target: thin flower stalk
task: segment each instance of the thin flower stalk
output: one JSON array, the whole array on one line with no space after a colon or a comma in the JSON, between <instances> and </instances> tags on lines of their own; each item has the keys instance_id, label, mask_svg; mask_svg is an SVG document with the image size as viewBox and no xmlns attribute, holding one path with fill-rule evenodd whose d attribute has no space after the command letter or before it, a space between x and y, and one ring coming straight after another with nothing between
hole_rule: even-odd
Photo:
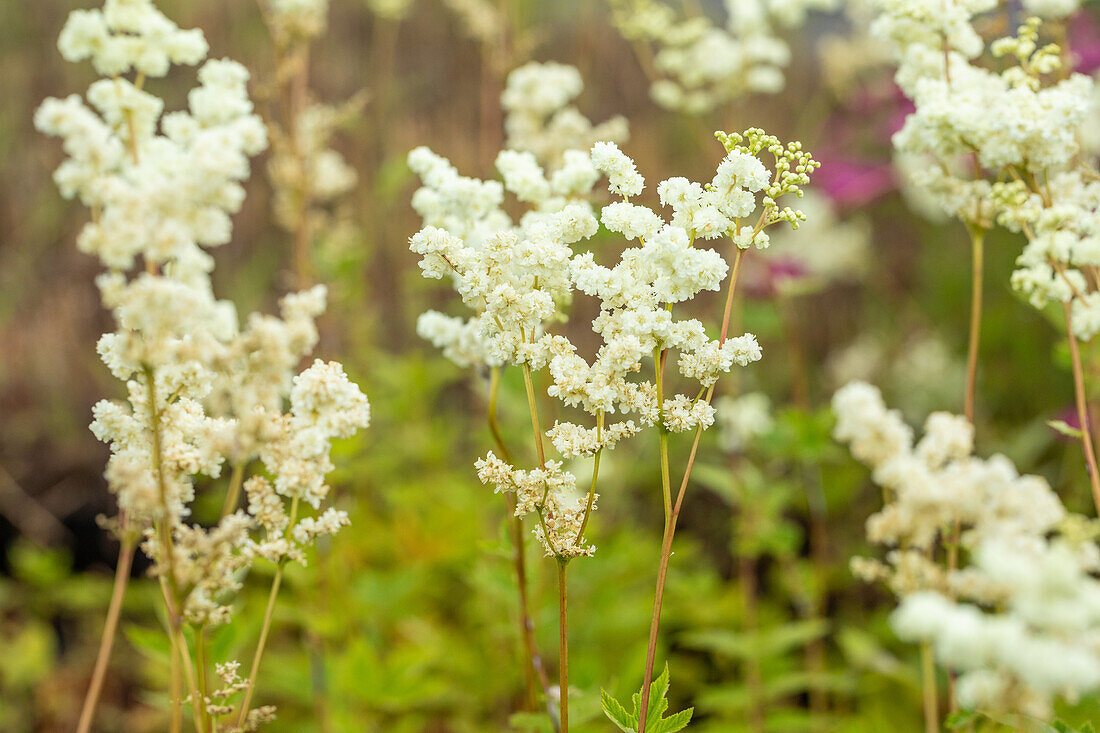
<instances>
[{"instance_id":1,"label":"thin flower stalk","mask_svg":"<svg viewBox=\"0 0 1100 733\"><path fill-rule=\"evenodd\" d=\"M1064 312L1073 373L1075 396L1075 405L1080 428L1080 440L1086 461L1092 495L1097 512L1100 513L1100 474L1095 453L1083 370L1078 341L1073 328L1071 307L1068 303L1063 303Z\"/></svg>"},{"instance_id":2,"label":"thin flower stalk","mask_svg":"<svg viewBox=\"0 0 1100 733\"><path fill-rule=\"evenodd\" d=\"M94 719L95 712L101 693L112 651L127 587L129 583L133 557L136 546L136 539L132 538L125 528L125 519L120 520L120 547L112 593L91 681L86 694L77 728L77 733L89 733Z\"/></svg>"},{"instance_id":3,"label":"thin flower stalk","mask_svg":"<svg viewBox=\"0 0 1100 733\"><path fill-rule=\"evenodd\" d=\"M537 698L536 683L548 701L549 684L546 672L535 642L534 627L529 608L528 584L523 536L523 519L515 515L515 500L511 494L506 494L505 499L508 512L519 601L519 614L520 630L525 659L525 688L528 705L534 708ZM505 460L511 463L511 454L505 442L498 423L498 404L501 368L493 366L490 370L490 384L487 417L490 432L498 449Z\"/></svg>"},{"instance_id":4,"label":"thin flower stalk","mask_svg":"<svg viewBox=\"0 0 1100 733\"><path fill-rule=\"evenodd\" d=\"M208 47L201 31L180 29L148 0L72 12L58 40L59 51L70 61L90 60L99 76L83 98L47 99L36 113L35 124L43 133L63 139L68 157L54 175L63 195L85 201L92 213L79 238L80 249L99 258L106 271L96 279L104 306L112 312L117 330L101 337L97 348L106 367L129 389L125 401L102 400L93 407L92 433L112 449L105 476L129 531L140 538L163 596L170 647L169 731L182 730L185 684L197 732L208 733L216 722L206 706L209 666L233 671L236 663L208 659L205 643L191 651L182 632L185 624L205 637L213 627L232 622L234 597L253 560L303 561L309 545L349 523L344 511L323 509L332 440L348 437L369 423L369 403L337 363L317 361L301 372L298 367L318 342L315 320L325 307L326 290L320 285L282 298L279 317L255 314L241 321L233 302L216 300L210 274L215 262L205 250L228 242L253 158L267 146L267 134L248 97L248 70L230 59L205 61ZM175 67L200 65L197 85L188 93L186 109L164 113L164 102L144 89L146 77L164 77ZM188 523L197 491L232 465L225 513L213 527ZM304 500L318 513L295 523L287 518L285 504ZM244 723L251 731L274 718L273 707L250 710ZM111 610L102 648L109 651L119 612ZM234 495L243 488L249 494L247 511L237 510ZM102 683L104 661L97 661L92 701ZM94 726L94 700L82 714L83 726ZM262 475L245 476L253 461L263 465ZM124 592L116 587L113 610Z\"/></svg>"}]
</instances>

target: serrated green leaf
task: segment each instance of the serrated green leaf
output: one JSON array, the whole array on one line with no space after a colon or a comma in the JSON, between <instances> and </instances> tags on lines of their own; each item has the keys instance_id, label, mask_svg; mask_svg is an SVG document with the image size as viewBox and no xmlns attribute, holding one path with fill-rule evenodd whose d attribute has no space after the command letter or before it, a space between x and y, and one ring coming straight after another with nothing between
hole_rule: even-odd
<instances>
[{"instance_id":1,"label":"serrated green leaf","mask_svg":"<svg viewBox=\"0 0 1100 733\"><path fill-rule=\"evenodd\" d=\"M667 694L670 682L667 662L663 671L650 685L650 696L647 709L645 733L674 733L683 729L689 722L693 713L693 708L676 713L666 718L662 716L668 708ZM624 733L635 733L638 726L641 703L641 692L632 694L633 709L630 713L607 692L601 689L601 701L605 715Z\"/></svg>"},{"instance_id":2,"label":"serrated green leaf","mask_svg":"<svg viewBox=\"0 0 1100 733\"><path fill-rule=\"evenodd\" d=\"M685 728L691 720L694 708L689 708L657 721L653 728L647 722L647 733L675 733Z\"/></svg>"},{"instance_id":3,"label":"serrated green leaf","mask_svg":"<svg viewBox=\"0 0 1100 733\"><path fill-rule=\"evenodd\" d=\"M618 728L626 733L633 733L637 723L636 716L632 720L631 716L620 703L605 690L601 688L601 704L605 714Z\"/></svg>"}]
</instances>

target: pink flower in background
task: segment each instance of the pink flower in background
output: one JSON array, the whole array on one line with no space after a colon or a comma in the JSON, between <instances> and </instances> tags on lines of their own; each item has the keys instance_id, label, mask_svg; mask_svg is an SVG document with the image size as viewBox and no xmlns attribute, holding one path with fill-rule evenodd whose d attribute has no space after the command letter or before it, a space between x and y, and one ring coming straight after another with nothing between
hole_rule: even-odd
<instances>
[{"instance_id":1,"label":"pink flower in background","mask_svg":"<svg viewBox=\"0 0 1100 733\"><path fill-rule=\"evenodd\" d=\"M891 137L902 128L907 117L916 110L915 104L909 98L905 96L904 92L895 84L893 88L895 108L887 126L887 136Z\"/></svg>"},{"instance_id":2,"label":"pink flower in background","mask_svg":"<svg viewBox=\"0 0 1100 733\"><path fill-rule=\"evenodd\" d=\"M814 177L817 187L839 206L846 207L855 207L865 205L894 189L895 185L891 166L888 162L884 163L842 158L825 158Z\"/></svg>"},{"instance_id":3,"label":"pink flower in background","mask_svg":"<svg viewBox=\"0 0 1100 733\"><path fill-rule=\"evenodd\" d=\"M1070 22L1068 30L1068 42L1069 48L1075 60L1075 70L1080 73L1091 74L1100 68L1100 26L1092 15L1086 12L1079 12Z\"/></svg>"},{"instance_id":4,"label":"pink flower in background","mask_svg":"<svg viewBox=\"0 0 1100 733\"><path fill-rule=\"evenodd\" d=\"M792 257L769 257L753 258L746 291L747 296L751 299L772 299L781 285L785 282L806 277L811 274L806 266Z\"/></svg>"}]
</instances>

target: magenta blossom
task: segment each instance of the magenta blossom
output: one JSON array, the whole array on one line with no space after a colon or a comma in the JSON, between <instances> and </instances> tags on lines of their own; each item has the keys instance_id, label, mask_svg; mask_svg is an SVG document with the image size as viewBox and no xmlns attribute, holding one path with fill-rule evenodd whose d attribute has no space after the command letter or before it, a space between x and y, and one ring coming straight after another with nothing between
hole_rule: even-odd
<instances>
[{"instance_id":1,"label":"magenta blossom","mask_svg":"<svg viewBox=\"0 0 1100 733\"><path fill-rule=\"evenodd\" d=\"M1068 33L1068 44L1075 61L1075 71L1090 75L1100 68L1100 27L1093 16L1086 12L1080 12L1074 16L1069 24Z\"/></svg>"},{"instance_id":2,"label":"magenta blossom","mask_svg":"<svg viewBox=\"0 0 1100 733\"><path fill-rule=\"evenodd\" d=\"M814 177L818 188L823 192L836 204L843 207L857 207L867 205L896 187L891 166L887 163L883 163L840 158L822 160L822 164Z\"/></svg>"}]
</instances>

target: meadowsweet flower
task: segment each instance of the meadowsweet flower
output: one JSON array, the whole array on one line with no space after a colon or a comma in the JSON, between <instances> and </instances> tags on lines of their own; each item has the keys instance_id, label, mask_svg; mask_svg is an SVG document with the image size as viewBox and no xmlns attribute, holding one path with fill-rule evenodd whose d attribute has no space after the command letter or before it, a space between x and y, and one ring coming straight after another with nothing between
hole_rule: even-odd
<instances>
[{"instance_id":1,"label":"meadowsweet flower","mask_svg":"<svg viewBox=\"0 0 1100 733\"><path fill-rule=\"evenodd\" d=\"M874 468L874 480L884 488L885 507L867 520L868 539L892 547L883 561L855 558L852 570L865 579L887 582L901 600L890 621L903 640L931 643L939 662L959 673L959 703L969 708L1050 718L1054 697L1073 700L1100 687L1100 646L1094 642L1100 618L1100 585L1092 575L1100 563L1100 552L1090 534L1074 531L1075 523L1043 478L1018 475L1010 461L1002 456L982 459L972 456L973 427L964 418L939 412L929 416L922 439L914 446L911 433L895 412L888 411L876 389L857 381L834 395L838 439L850 442L854 455ZM954 525L963 528L958 540L973 560L969 566L944 568L932 559L933 543Z\"/></svg>"},{"instance_id":2,"label":"meadowsweet flower","mask_svg":"<svg viewBox=\"0 0 1100 733\"><path fill-rule=\"evenodd\" d=\"M626 198L640 194L644 187L644 179L637 171L635 164L631 159L621 152L617 145L611 142L600 142L593 145L590 155L594 166L608 177L610 191Z\"/></svg>"},{"instance_id":3,"label":"meadowsweet flower","mask_svg":"<svg viewBox=\"0 0 1100 733\"><path fill-rule=\"evenodd\" d=\"M493 484L497 492L511 492L516 494L516 517L534 513L538 515L538 525L533 532L544 549L547 557L564 557L591 556L596 548L585 543L580 534L580 527L586 513L587 497L577 495L575 475L563 470L561 462L547 461L544 467L525 471L515 469L490 452L475 463L479 479L486 484Z\"/></svg>"},{"instance_id":4,"label":"meadowsweet flower","mask_svg":"<svg viewBox=\"0 0 1100 733\"><path fill-rule=\"evenodd\" d=\"M526 371L546 369L551 380L545 394L589 415L595 426L559 420L544 434L563 458L593 457L655 424L669 432L704 431L716 420L709 393L722 372L760 360L763 351L753 334L712 340L700 320L674 317L672 305L689 301L704 290L718 290L730 272L724 257L696 241L736 235L742 226L758 239L765 228L784 222L797 226L803 215L776 202L782 195L798 195L817 163L795 143L785 145L755 128L742 135L718 135L727 152L714 183L703 185L678 177L661 182L657 188L662 203L673 211L671 223L651 208L624 200L641 192L645 183L634 162L612 142L598 141L588 153L570 150L549 180L538 158L529 152L504 151L496 158L504 187L464 178L446 161L422 147L411 152L408 160L425 185L413 200L426 225L409 240L426 278L449 279L472 315L463 320L428 311L418 322L418 331L460 366L518 366ZM593 553L581 533L598 495L578 493L575 477L554 460L543 460L541 449L538 468L520 470L491 454L475 463L480 481L516 495L516 516L537 515L536 535L548 554L562 559ZM553 332L577 292L599 300L599 312L590 325L600 341L590 362L567 337ZM600 207L599 222L631 243L612 265L601 264L584 244L598 229L597 217L589 199L601 173L608 178L610 191L624 197ZM677 360L680 375L699 384L698 394L669 394L641 376L642 362L666 351ZM533 207L515 223L499 207L502 188ZM563 73L552 95L570 96L572 75ZM776 161L771 172L757 158L765 151ZM729 219L752 216L754 224L742 224ZM610 415L623 415L616 423L605 420ZM567 174L570 184L557 184Z\"/></svg>"},{"instance_id":5,"label":"meadowsweet flower","mask_svg":"<svg viewBox=\"0 0 1100 733\"><path fill-rule=\"evenodd\" d=\"M164 113L164 102L141 88L140 76L163 76L171 63L197 65L207 54L200 31L181 31L144 0L106 0L103 10L73 12L58 45L70 60L88 59L105 78L92 83L85 98L47 99L34 116L41 132L62 138L67 158L54 174L63 196L77 197L96 213L79 234L78 247L97 256L108 270L96 279L104 306L112 312L116 328L96 345L103 362L128 388L125 401L101 400L93 409L92 433L111 448L105 477L129 526L143 533L143 549L164 586L172 641L186 649L181 627L185 622L198 628L227 623L245 572L258 557L278 562L303 561L308 544L346 524L346 514L319 506L327 493L331 440L347 437L370 422L368 400L335 363L318 362L296 376L298 365L317 343L316 317L324 310L326 293L322 285L282 298L279 316L253 314L242 321L232 301L216 299L210 275L215 262L206 250L230 241L233 215L242 205L251 159L267 147L266 131L247 95L248 70L232 60L207 60L198 70L198 85L188 93L186 109ZM231 484L242 481L256 458L265 472L243 481L249 509L238 512L232 487L223 518L210 528L187 523L199 481L217 486L231 464ZM209 711L225 714L225 700L242 689L235 662L218 668L226 687L204 700ZM271 707L242 712L242 730L252 730L275 717ZM318 509L318 516L298 516L299 501ZM275 10L288 13L292 3L281 2Z\"/></svg>"},{"instance_id":6,"label":"meadowsweet flower","mask_svg":"<svg viewBox=\"0 0 1100 733\"><path fill-rule=\"evenodd\" d=\"M654 65L662 77L651 84L650 94L659 105L693 114L703 113L748 93L775 93L782 89L785 82L783 70L789 62L791 53L787 43L779 37L778 31L803 25L809 10L834 10L839 4L834 0L727 0L724 4L726 19L723 25L704 15L683 18L667 4L658 0L616 0L612 5L614 23L625 38L655 47Z\"/></svg>"},{"instance_id":7,"label":"meadowsweet flower","mask_svg":"<svg viewBox=\"0 0 1100 733\"><path fill-rule=\"evenodd\" d=\"M616 117L594 126L572 103L583 91L583 80L575 67L553 62L543 63L531 62L514 70L509 74L501 98L501 105L505 112L506 146L511 150L532 153L540 163L548 166L552 172L569 168L569 152L586 150L598 141L624 142L628 135L627 123L623 117ZM586 193L591 187L581 185L579 190ZM575 169L569 176L577 175Z\"/></svg>"}]
</instances>

